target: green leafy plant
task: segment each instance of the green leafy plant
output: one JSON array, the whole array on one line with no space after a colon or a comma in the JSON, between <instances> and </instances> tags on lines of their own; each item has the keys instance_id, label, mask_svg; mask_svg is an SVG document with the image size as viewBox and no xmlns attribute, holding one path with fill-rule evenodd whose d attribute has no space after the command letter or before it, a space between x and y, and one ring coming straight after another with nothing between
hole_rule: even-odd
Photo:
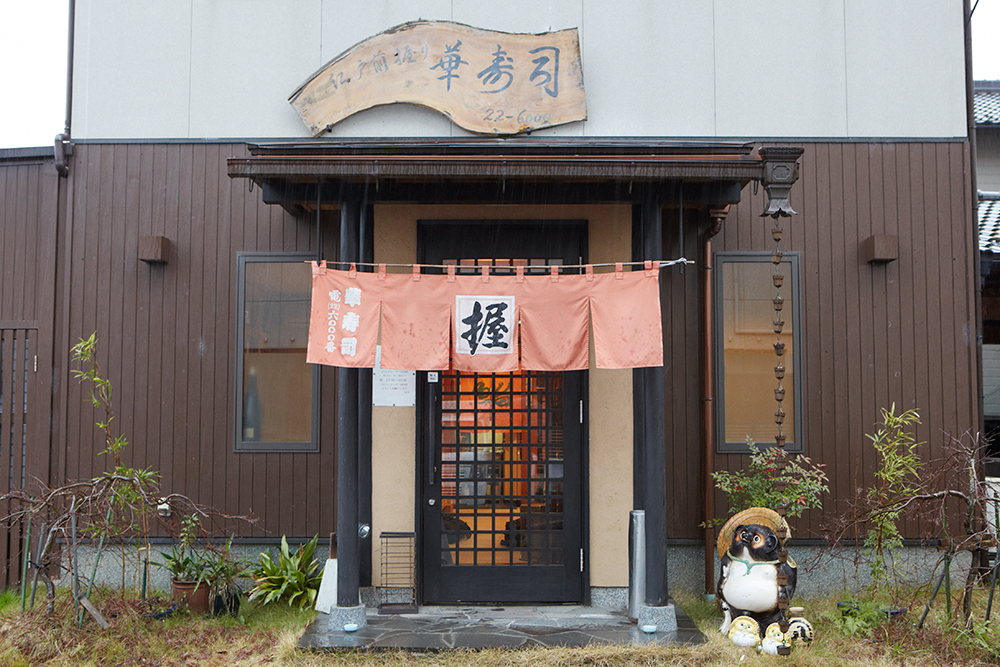
<instances>
[{"instance_id":1,"label":"green leafy plant","mask_svg":"<svg viewBox=\"0 0 1000 667\"><path fill-rule=\"evenodd\" d=\"M321 579L321 567L319 562L314 556L318 541L318 534L308 543L301 545L295 553L291 552L285 536L282 536L279 555L276 561L267 553L260 553L257 566L251 572L255 585L250 594L250 600L260 599L264 604L284 600L290 605L305 608L314 604Z\"/></svg>"},{"instance_id":2,"label":"green leafy plant","mask_svg":"<svg viewBox=\"0 0 1000 667\"><path fill-rule=\"evenodd\" d=\"M881 408L881 420L875 433L866 435L879 455L879 467L875 470L876 484L868 490L868 499L872 507L878 508L869 515L870 527L865 538L865 551L870 558L869 567L875 589L886 586L889 572L886 556L893 550L902 547L902 537L898 529L897 524L906 502L920 492L919 473L922 463L917 451L920 446L909 429L920 423L917 410L911 409L896 415L894 402L889 409Z\"/></svg>"},{"instance_id":3,"label":"green leafy plant","mask_svg":"<svg viewBox=\"0 0 1000 667\"><path fill-rule=\"evenodd\" d=\"M792 458L785 450L775 447L761 450L751 439L746 438L750 454L749 464L746 469L735 471L719 471L712 473L716 487L726 494L730 513L735 513L751 507L763 507L775 509L781 506L787 506L786 517L800 516L805 509L822 507L821 495L828 492L828 478L820 465L815 464L807 457L801 454ZM722 519L716 519L713 523L721 523Z\"/></svg>"},{"instance_id":4,"label":"green leafy plant","mask_svg":"<svg viewBox=\"0 0 1000 667\"><path fill-rule=\"evenodd\" d=\"M97 422L97 426L104 432L106 447L99 454L111 453L113 457L116 468L120 467L121 452L129 443L123 434L114 435L111 429L111 425L114 419L112 408L113 389L110 381L104 377L101 373L96 354L97 346L96 332L91 334L89 338L81 340L71 348L72 359L83 364L81 369L72 371L73 376L81 381L89 382L92 386L90 394L92 405L96 408L102 408L105 416Z\"/></svg>"},{"instance_id":5,"label":"green leafy plant","mask_svg":"<svg viewBox=\"0 0 1000 667\"><path fill-rule=\"evenodd\" d=\"M249 577L251 573L249 564L246 560L236 557L232 554L232 536L221 546L210 546L205 553L208 565L205 575L207 579L211 584L213 593L221 597L221 607L234 615L238 606L237 602L241 595L238 580Z\"/></svg>"},{"instance_id":6,"label":"green leafy plant","mask_svg":"<svg viewBox=\"0 0 1000 667\"><path fill-rule=\"evenodd\" d=\"M192 513L182 520L177 542L168 553L162 554L162 562L156 564L168 570L172 579L176 581L194 582L196 588L203 583L210 587L210 594L220 598L215 605L215 614L230 613L236 616L241 593L236 581L250 575L249 563L232 555L232 537L220 545L206 542L199 544L198 539L201 528L200 518Z\"/></svg>"},{"instance_id":7,"label":"green leafy plant","mask_svg":"<svg viewBox=\"0 0 1000 667\"><path fill-rule=\"evenodd\" d=\"M167 569L173 579L177 581L192 581L198 584L208 581L211 568L211 562L204 552L195 548L200 521L196 515L192 514L185 517L182 521L177 543L172 547L170 552L162 555L163 562L158 564Z\"/></svg>"},{"instance_id":8,"label":"green leafy plant","mask_svg":"<svg viewBox=\"0 0 1000 667\"><path fill-rule=\"evenodd\" d=\"M834 623L842 633L853 637L858 636L871 637L875 629L889 618L873 601L865 600L853 603L839 603L844 605L839 614L833 618Z\"/></svg>"},{"instance_id":9,"label":"green leafy plant","mask_svg":"<svg viewBox=\"0 0 1000 667\"><path fill-rule=\"evenodd\" d=\"M193 550L185 550L176 546L169 552L162 555L163 561L160 565L168 570L173 580L178 581L201 583L209 581L209 575L210 565L203 553Z\"/></svg>"},{"instance_id":10,"label":"green leafy plant","mask_svg":"<svg viewBox=\"0 0 1000 667\"><path fill-rule=\"evenodd\" d=\"M125 584L127 538L136 536L148 554L148 538L152 514L148 499L158 491L159 474L151 469L136 469L121 464L122 453L129 443L124 434L114 434L112 427L115 418L112 405L113 389L111 382L102 374L97 357L97 341L96 332L81 340L71 348L72 359L82 366L72 371L74 378L90 385L89 397L92 405L104 414L95 421L103 435L106 447L97 454L111 454L114 463L113 467L91 481L96 485L102 485L106 490L107 511L97 513L90 519L94 535L105 538L118 538L121 552L121 582L124 590Z\"/></svg>"}]
</instances>

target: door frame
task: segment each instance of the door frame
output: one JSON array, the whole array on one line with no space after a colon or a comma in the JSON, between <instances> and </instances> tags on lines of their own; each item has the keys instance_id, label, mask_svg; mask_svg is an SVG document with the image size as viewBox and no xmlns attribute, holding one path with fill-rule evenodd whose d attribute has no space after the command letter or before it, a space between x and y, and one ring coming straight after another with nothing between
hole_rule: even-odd
<instances>
[{"instance_id":1,"label":"door frame","mask_svg":"<svg viewBox=\"0 0 1000 667\"><path fill-rule=\"evenodd\" d=\"M425 604L424 574L426 567L426 550L422 542L425 531L425 497L429 460L435 451L428 443L440 442L440 422L434 418L439 415L440 395L440 371L436 383L429 382L429 371L418 371L416 375L416 403L414 433L416 462L414 482L415 486L414 525L418 541L416 550L416 595L418 604ZM589 398L589 370L566 372L578 374L580 399L579 438L579 524L581 556L579 604L591 605L590 570L590 488L589 423L590 419ZM417 257L420 264L429 264L428 258L430 250L426 230L435 225L460 227L499 224L521 227L547 228L548 232L564 230L568 227L575 227L579 243L579 257L576 263L584 264L587 260L589 235L589 221L585 219L488 219L419 219L417 226ZM573 414L573 409L564 405L564 414L568 417Z\"/></svg>"}]
</instances>

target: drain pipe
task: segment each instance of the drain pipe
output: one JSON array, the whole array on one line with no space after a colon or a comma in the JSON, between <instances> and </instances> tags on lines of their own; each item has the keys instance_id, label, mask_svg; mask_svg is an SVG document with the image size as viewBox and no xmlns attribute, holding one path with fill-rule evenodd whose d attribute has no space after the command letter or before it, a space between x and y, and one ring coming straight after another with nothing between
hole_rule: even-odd
<instances>
[{"instance_id":1,"label":"drain pipe","mask_svg":"<svg viewBox=\"0 0 1000 667\"><path fill-rule=\"evenodd\" d=\"M705 590L707 595L713 595L715 591L715 551L714 528L709 524L714 516L714 481L712 477L713 470L715 431L714 384L714 365L713 344L714 332L713 309L713 285L712 238L720 231L722 223L730 209L730 205L720 208L710 208L711 224L706 233L704 242L702 264L704 268L703 281L703 355L704 423L703 427L704 465L705 567Z\"/></svg>"},{"instance_id":2,"label":"drain pipe","mask_svg":"<svg viewBox=\"0 0 1000 667\"><path fill-rule=\"evenodd\" d=\"M66 100L66 114L64 131L55 137L54 153L55 165L56 170L60 177L67 177L69 173L69 167L67 163L67 155L71 154L69 150L71 139L72 106L73 94L74 49L75 35L75 0L69 0L67 63Z\"/></svg>"}]
</instances>

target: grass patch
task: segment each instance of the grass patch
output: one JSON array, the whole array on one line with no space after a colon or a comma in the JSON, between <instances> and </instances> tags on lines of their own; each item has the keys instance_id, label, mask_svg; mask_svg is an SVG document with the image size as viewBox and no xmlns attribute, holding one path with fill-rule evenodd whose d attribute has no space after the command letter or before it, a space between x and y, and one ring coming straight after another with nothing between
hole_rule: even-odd
<instances>
[{"instance_id":1,"label":"grass patch","mask_svg":"<svg viewBox=\"0 0 1000 667\"><path fill-rule=\"evenodd\" d=\"M121 597L99 590L91 599L111 626L104 631L87 615L81 628L76 625L72 598L61 590L55 602L55 615L47 618L43 605L36 604L34 609L24 614L19 614L19 606L0 611L0 665L122 665L241 665L280 664L279 656L290 636L298 637L315 613L293 609L283 605L262 606L244 602L240 617L198 618L182 610L163 620L155 620L147 615L170 608L170 602L164 598L154 597L145 601Z\"/></svg>"},{"instance_id":2,"label":"grass patch","mask_svg":"<svg viewBox=\"0 0 1000 667\"><path fill-rule=\"evenodd\" d=\"M126 667L145 665L275 665L301 667L340 665L355 667L412 666L417 667L562 667L582 665L594 667L693 665L793 665L797 667L926 666L1000 664L1000 640L995 629L982 624L986 595L977 595L976 626L966 631L944 617L944 601L939 599L922 631L914 630L923 608L915 602L902 621L882 623L872 628L870 636L846 633L836 608L836 598L795 600L806 607L806 615L815 626L817 639L810 648L797 648L790 659L759 654L753 650L736 646L718 633L719 617L715 604L694 596L678 595L678 601L709 639L705 644L691 647L626 647L601 645L579 648L461 651L430 653L403 651L308 653L296 650L297 640L316 613L298 610L282 604L261 605L244 602L240 617L198 618L182 612L158 622L143 615L168 607L166 599L155 598L150 602L122 598L110 591L97 591L94 602L112 625L104 631L88 617L78 630L73 615L73 602L64 591L57 596L55 616L46 617L42 603L26 614L19 613L19 594L0 611L0 666L43 665L119 665Z\"/></svg>"},{"instance_id":3,"label":"grass patch","mask_svg":"<svg viewBox=\"0 0 1000 667\"><path fill-rule=\"evenodd\" d=\"M19 610L20 606L20 593L19 589L11 588L0 591L0 613L2 613L16 605Z\"/></svg>"}]
</instances>

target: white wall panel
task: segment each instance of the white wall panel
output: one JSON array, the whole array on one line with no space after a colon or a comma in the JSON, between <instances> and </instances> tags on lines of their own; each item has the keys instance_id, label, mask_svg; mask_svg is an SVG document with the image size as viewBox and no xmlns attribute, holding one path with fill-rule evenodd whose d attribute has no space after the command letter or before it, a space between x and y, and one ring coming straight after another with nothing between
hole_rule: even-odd
<instances>
[{"instance_id":1,"label":"white wall panel","mask_svg":"<svg viewBox=\"0 0 1000 667\"><path fill-rule=\"evenodd\" d=\"M714 107L713 16L710 2L663 2L655 0L619 3L591 0L586 2L582 32L582 45L589 118L584 129L586 135L677 136L714 136Z\"/></svg>"},{"instance_id":2,"label":"white wall panel","mask_svg":"<svg viewBox=\"0 0 1000 667\"><path fill-rule=\"evenodd\" d=\"M838 137L847 136L847 114L845 92L844 17L841 3L775 0L765 3L741 3L721 1L715 2L716 134L720 136L797 136Z\"/></svg>"},{"instance_id":3,"label":"white wall panel","mask_svg":"<svg viewBox=\"0 0 1000 667\"><path fill-rule=\"evenodd\" d=\"M166 2L122 2L118 0L81 0L77 3L75 54L73 135L79 137L123 138L128 137L189 137L191 2L178 0Z\"/></svg>"},{"instance_id":4,"label":"white wall panel","mask_svg":"<svg viewBox=\"0 0 1000 667\"><path fill-rule=\"evenodd\" d=\"M414 20L452 20L452 0L323 0L323 43L322 58L315 67L293 83L292 91L311 74L352 46L391 27Z\"/></svg>"},{"instance_id":5,"label":"white wall panel","mask_svg":"<svg viewBox=\"0 0 1000 667\"><path fill-rule=\"evenodd\" d=\"M963 20L961 1L937 2L929 0L846 0L846 31L848 123L848 136L964 136L966 112Z\"/></svg>"},{"instance_id":6,"label":"white wall panel","mask_svg":"<svg viewBox=\"0 0 1000 667\"><path fill-rule=\"evenodd\" d=\"M304 134L304 126L286 99L299 83L293 76L307 77L321 58L321 0L299 0L294 3L280 3L269 0L195 0L190 27L192 38L192 58L190 112L190 137L284 137Z\"/></svg>"},{"instance_id":7,"label":"white wall panel","mask_svg":"<svg viewBox=\"0 0 1000 667\"><path fill-rule=\"evenodd\" d=\"M511 0L505 3L459 0L177 0L166 2L135 2L127 0L79 0L73 135L80 138L305 138L309 133L287 103L287 96L331 59L360 41L400 23L420 19L452 20L483 28L514 32L540 32L577 26L580 32L589 120L539 132L548 135L705 137L739 138L786 137L956 137L965 133L964 68L961 4L953 0L818 1L652 0ZM329 136L458 136L468 134L434 111L401 105L365 111L339 124Z\"/></svg>"}]
</instances>

